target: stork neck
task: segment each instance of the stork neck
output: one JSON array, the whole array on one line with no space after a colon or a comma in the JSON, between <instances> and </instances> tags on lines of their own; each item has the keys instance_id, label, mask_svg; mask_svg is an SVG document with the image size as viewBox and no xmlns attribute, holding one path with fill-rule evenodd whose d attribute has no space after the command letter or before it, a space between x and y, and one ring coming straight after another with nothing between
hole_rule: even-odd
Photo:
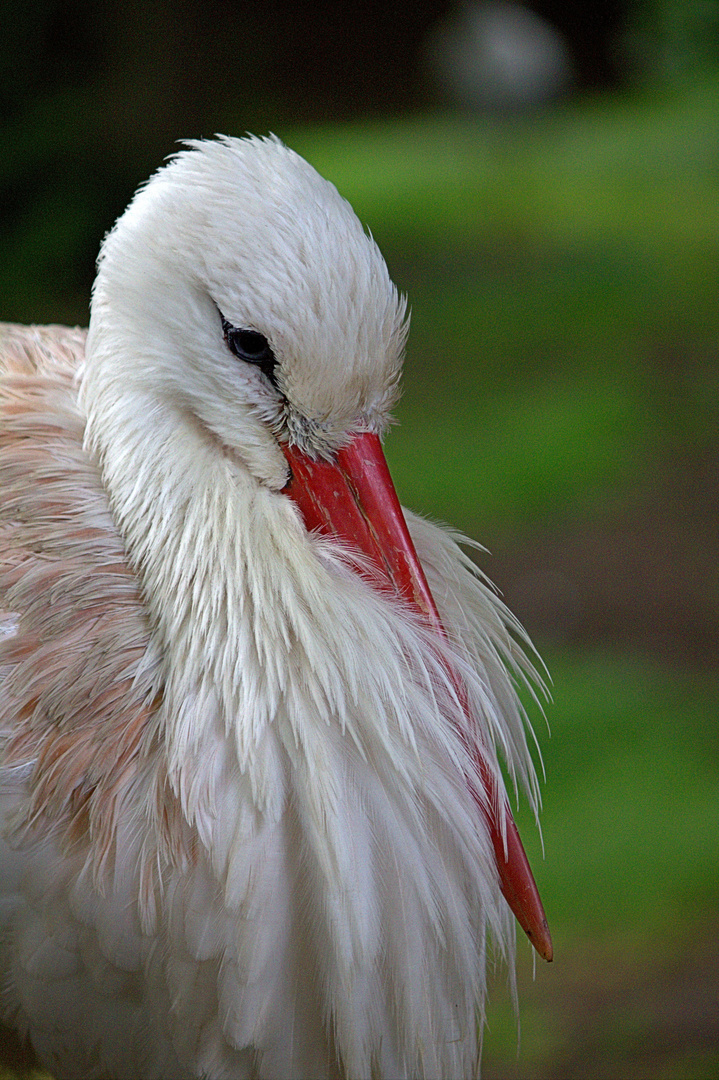
<instances>
[{"instance_id":1,"label":"stork neck","mask_svg":"<svg viewBox=\"0 0 719 1080\"><path fill-rule=\"evenodd\" d=\"M265 644L288 639L287 612L277 593L277 563L292 558L292 553L279 550L282 543L290 548L302 529L291 501L258 483L235 453L221 449L196 420L175 409L125 394L120 424L106 414L100 423L90 412L87 439L98 457L110 503L131 564L140 579L152 629L162 654L168 657L166 694L168 726L178 725L175 735L185 750L190 726L181 719L187 701L202 702L197 710L211 727L218 721L226 732L247 723L247 730L236 730L241 755L247 754L272 716L281 692L283 673L261 653ZM192 738L197 744L203 727L195 721Z\"/></svg>"}]
</instances>

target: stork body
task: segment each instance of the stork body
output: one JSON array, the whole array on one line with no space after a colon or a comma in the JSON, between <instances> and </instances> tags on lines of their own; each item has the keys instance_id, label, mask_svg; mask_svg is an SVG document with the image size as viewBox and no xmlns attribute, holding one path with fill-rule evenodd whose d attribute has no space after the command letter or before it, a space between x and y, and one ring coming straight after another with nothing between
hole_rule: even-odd
<instances>
[{"instance_id":1,"label":"stork body","mask_svg":"<svg viewBox=\"0 0 719 1080\"><path fill-rule=\"evenodd\" d=\"M351 527L317 528L297 491L303 469L333 465L356 446L378 447L396 392L405 334L404 312L378 251L333 187L274 139L198 143L180 154L142 189L103 245L89 331L5 327L0 336L0 744L2 1020L30 1038L41 1060L61 1077L385 1077L476 1077L484 1012L486 939L512 963L515 933L500 849L508 834L498 752L535 802L537 789L512 676L534 678L512 618L446 531L406 513L422 586L416 603L401 574L354 540Z\"/></svg>"}]
</instances>

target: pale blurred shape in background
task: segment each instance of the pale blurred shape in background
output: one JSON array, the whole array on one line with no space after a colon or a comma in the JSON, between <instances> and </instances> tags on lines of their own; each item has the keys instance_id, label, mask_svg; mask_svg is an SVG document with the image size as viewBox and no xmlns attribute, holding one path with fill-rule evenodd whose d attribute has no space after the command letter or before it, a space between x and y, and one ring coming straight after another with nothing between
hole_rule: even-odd
<instances>
[{"instance_id":1,"label":"pale blurred shape in background","mask_svg":"<svg viewBox=\"0 0 719 1080\"><path fill-rule=\"evenodd\" d=\"M466 3L430 32L427 44L428 65L448 100L463 107L505 110L540 105L567 92L572 84L572 66L570 50L561 33L546 20L519 3L488 0L480 3Z\"/></svg>"}]
</instances>

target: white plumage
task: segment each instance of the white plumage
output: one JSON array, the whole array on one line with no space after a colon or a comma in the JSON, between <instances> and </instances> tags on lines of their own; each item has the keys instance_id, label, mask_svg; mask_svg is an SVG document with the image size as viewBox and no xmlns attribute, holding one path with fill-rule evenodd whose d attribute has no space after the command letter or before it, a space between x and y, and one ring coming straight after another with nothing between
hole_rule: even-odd
<instances>
[{"instance_id":1,"label":"white plumage","mask_svg":"<svg viewBox=\"0 0 719 1080\"><path fill-rule=\"evenodd\" d=\"M289 482L290 466L339 461L346 447L378 447L397 389L406 330L405 312L378 250L332 185L277 140L225 139L189 145L141 189L102 247L88 336L60 328L3 328L0 397L0 809L1 813L3 1022L28 1035L43 1063L63 1077L461 1078L477 1076L484 1010L486 938L512 963L515 935L495 836L506 836L498 751L536 806L536 782L513 678L535 679L516 623L446 531L406 513L408 527L444 627L349 531L315 528Z\"/></svg>"}]
</instances>

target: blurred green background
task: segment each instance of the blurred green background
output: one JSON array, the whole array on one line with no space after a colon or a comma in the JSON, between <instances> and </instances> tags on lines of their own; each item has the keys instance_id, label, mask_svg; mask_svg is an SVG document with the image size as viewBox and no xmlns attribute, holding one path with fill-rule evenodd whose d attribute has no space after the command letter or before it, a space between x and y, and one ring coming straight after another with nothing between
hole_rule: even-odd
<instances>
[{"instance_id":1,"label":"blurred green background","mask_svg":"<svg viewBox=\"0 0 719 1080\"><path fill-rule=\"evenodd\" d=\"M536 641L554 680L546 721L533 711L546 771L542 825L544 851L523 806L518 817L554 933L556 959L534 969L529 947L520 943L520 1044L504 972L497 970L485 1042L484 1075L489 1078L707 1078L719 1076L719 766L717 633L719 629L719 287L719 4L676 0L602 5L531 3L527 8L561 33L565 78L531 99L508 88L474 99L441 81L433 51L447 26L461 27L463 16L449 3L419 3L410 11L372 4L255 5L218 1L7 4L0 67L0 319L84 323L98 241L133 193L181 137L274 130L338 185L377 239L413 310L404 395L386 449L402 501L481 540L492 552L479 559Z\"/></svg>"}]
</instances>

